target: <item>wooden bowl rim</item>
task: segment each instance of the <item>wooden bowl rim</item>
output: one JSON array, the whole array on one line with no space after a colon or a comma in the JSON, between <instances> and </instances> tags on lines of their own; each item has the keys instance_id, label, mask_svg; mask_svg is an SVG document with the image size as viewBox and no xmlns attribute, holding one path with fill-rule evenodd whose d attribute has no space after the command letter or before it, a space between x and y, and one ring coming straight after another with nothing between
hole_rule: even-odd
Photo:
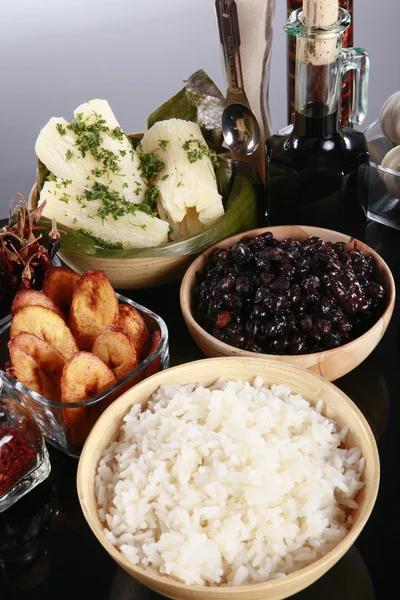
<instances>
[{"instance_id":1,"label":"wooden bowl rim","mask_svg":"<svg viewBox=\"0 0 400 600\"><path fill-rule=\"evenodd\" d=\"M156 261L169 262L188 262L192 256L194 258L198 256L195 254L168 255L148 257L127 257L123 258L103 257L99 257L94 255L86 256L75 252L71 250L65 250L59 249L58 254L62 259L64 254L67 257L78 257L84 259L89 259L92 261L107 262L111 265L113 261L122 264L121 261L124 261L124 265L130 261L135 261L152 262Z\"/></svg>"},{"instance_id":2,"label":"wooden bowl rim","mask_svg":"<svg viewBox=\"0 0 400 600\"><path fill-rule=\"evenodd\" d=\"M93 506L88 506L84 491L85 485L89 485L87 481L86 463L98 448L98 438L104 439L101 433L105 417L119 412L120 405L124 404L124 415L133 406L135 397L140 397L142 389L152 382L158 386L165 384L169 373L199 367L218 365L217 374L221 373L224 364L231 363L243 364L242 357L229 357L207 358L182 364L158 373L141 382L116 399L101 415L90 432L81 453L78 465L77 478L77 487L80 504L86 520L95 536L114 560L130 574L135 573L161 585L167 585L179 597L179 592L189 590L198 594L223 596L228 595L240 596L261 591L278 594L280 587L288 588L300 584L294 588L296 592L310 585L331 568L351 547L368 521L374 507L379 489L380 475L380 463L377 443L369 423L351 398L331 382L314 372L293 364L264 359L257 356L248 357L250 361L264 369L269 368L301 373L305 379L320 382L320 390L330 388L354 415L357 421L357 431L365 434L367 444L371 451L370 465L372 461L369 493L358 506L359 513L357 523L349 529L345 537L329 552L309 565L281 578L242 586L204 586L183 584L166 575L157 575L128 561L118 549L103 534L104 526ZM327 569L322 568L326 563Z\"/></svg>"},{"instance_id":3,"label":"wooden bowl rim","mask_svg":"<svg viewBox=\"0 0 400 600\"><path fill-rule=\"evenodd\" d=\"M365 243L359 240L336 231L318 227L299 225L284 225L259 228L233 235L215 244L195 258L185 273L180 288L180 297L181 309L184 317L196 331L200 335L222 354L225 355L234 349L236 354L245 357L253 357L254 353L234 347L215 338L199 325L192 314L191 303L191 294L192 290L189 285L189 279L199 268L203 262L214 249L226 244L232 245L241 239L247 237L253 237L269 231L273 233L284 228L291 228L294 232L300 230L309 235L319 236L333 234L342 238L346 244L353 243L355 248L361 249L383 267L389 280L389 290L384 290L389 294L386 308L375 324L362 335L352 341L335 348L318 352L299 355L276 355L264 353L259 355L268 359L279 356L281 360L305 357L310 357L318 361L322 357L331 357L341 352L343 348L350 349L358 344L367 335L371 332L379 329L379 324L383 318L387 317L389 321L393 312L396 298L396 291L394 279L390 269L382 257Z\"/></svg>"}]
</instances>

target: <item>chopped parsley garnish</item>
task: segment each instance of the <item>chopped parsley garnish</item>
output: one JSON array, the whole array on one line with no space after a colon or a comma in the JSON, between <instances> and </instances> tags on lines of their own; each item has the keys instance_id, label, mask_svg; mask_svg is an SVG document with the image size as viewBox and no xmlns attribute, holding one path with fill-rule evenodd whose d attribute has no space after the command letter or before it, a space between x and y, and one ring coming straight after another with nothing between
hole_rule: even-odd
<instances>
[{"instance_id":1,"label":"chopped parsley garnish","mask_svg":"<svg viewBox=\"0 0 400 600\"><path fill-rule=\"evenodd\" d=\"M78 221L76 217L73 219L73 224L76 224Z\"/></svg>"},{"instance_id":2,"label":"chopped parsley garnish","mask_svg":"<svg viewBox=\"0 0 400 600\"><path fill-rule=\"evenodd\" d=\"M48 181L51 182L55 182L56 180L56 176L55 178L54 174L50 173L47 178Z\"/></svg>"},{"instance_id":3,"label":"chopped parsley garnish","mask_svg":"<svg viewBox=\"0 0 400 600\"><path fill-rule=\"evenodd\" d=\"M129 184L126 182L122 184L122 188L127 188L125 189L129 188Z\"/></svg>"},{"instance_id":4,"label":"chopped parsley garnish","mask_svg":"<svg viewBox=\"0 0 400 600\"><path fill-rule=\"evenodd\" d=\"M90 172L96 177L100 177L106 172L105 169L101 169L97 167Z\"/></svg>"},{"instance_id":5,"label":"chopped parsley garnish","mask_svg":"<svg viewBox=\"0 0 400 600\"><path fill-rule=\"evenodd\" d=\"M125 151L127 150L119 150L120 155L123 157L125 157L127 152Z\"/></svg>"},{"instance_id":6,"label":"chopped parsley garnish","mask_svg":"<svg viewBox=\"0 0 400 600\"><path fill-rule=\"evenodd\" d=\"M177 187L182 187L184 185L182 181L180 181L177 185Z\"/></svg>"},{"instance_id":7,"label":"chopped parsley garnish","mask_svg":"<svg viewBox=\"0 0 400 600\"><path fill-rule=\"evenodd\" d=\"M144 177L148 181L155 181L160 173L165 167L165 163L158 158L153 152L149 153L140 152L138 155L141 163L141 171Z\"/></svg>"},{"instance_id":8,"label":"chopped parsley garnish","mask_svg":"<svg viewBox=\"0 0 400 600\"><path fill-rule=\"evenodd\" d=\"M161 179L161 181L163 181L169 177L168 173L167 175L166 173Z\"/></svg>"},{"instance_id":9,"label":"chopped parsley garnish","mask_svg":"<svg viewBox=\"0 0 400 600\"><path fill-rule=\"evenodd\" d=\"M139 227L144 230L147 230L147 226L148 225L144 224L139 225L135 223L129 222L130 224L131 225L135 227Z\"/></svg>"},{"instance_id":10,"label":"chopped parsley garnish","mask_svg":"<svg viewBox=\"0 0 400 600\"><path fill-rule=\"evenodd\" d=\"M145 199L148 203L150 206L154 206L155 208L155 203L159 195L159 190L158 186L151 186L146 190L145 195Z\"/></svg>"},{"instance_id":11,"label":"chopped parsley garnish","mask_svg":"<svg viewBox=\"0 0 400 600\"><path fill-rule=\"evenodd\" d=\"M58 132L61 137L65 136L67 132L65 127L60 123L57 123L56 126L56 128Z\"/></svg>"},{"instance_id":12,"label":"chopped parsley garnish","mask_svg":"<svg viewBox=\"0 0 400 600\"><path fill-rule=\"evenodd\" d=\"M64 179L61 180L61 185L62 185L66 188L67 186L72 184L72 180Z\"/></svg>"},{"instance_id":13,"label":"chopped parsley garnish","mask_svg":"<svg viewBox=\"0 0 400 600\"><path fill-rule=\"evenodd\" d=\"M71 197L70 195L64 192L62 196L58 199L61 201L67 204L68 204L69 200Z\"/></svg>"},{"instance_id":14,"label":"chopped parsley garnish","mask_svg":"<svg viewBox=\"0 0 400 600\"><path fill-rule=\"evenodd\" d=\"M106 121L98 113L94 112L87 118L96 117L88 124L88 119L84 120L82 112L78 114L75 119L68 124L67 129L71 130L77 137L75 144L84 159L88 152L99 162L102 163L104 169L117 173L121 170L118 163L119 159L117 155L111 151L102 147L102 132L116 139L122 140L124 135L120 127L117 127L112 130L106 125Z\"/></svg>"},{"instance_id":15,"label":"chopped parsley garnish","mask_svg":"<svg viewBox=\"0 0 400 600\"><path fill-rule=\"evenodd\" d=\"M169 142L169 140L158 140L158 142L160 149L165 150L165 149Z\"/></svg>"},{"instance_id":16,"label":"chopped parsley garnish","mask_svg":"<svg viewBox=\"0 0 400 600\"><path fill-rule=\"evenodd\" d=\"M69 149L68 149L65 155L66 160L68 161L74 157L73 152Z\"/></svg>"},{"instance_id":17,"label":"chopped parsley garnish","mask_svg":"<svg viewBox=\"0 0 400 600\"><path fill-rule=\"evenodd\" d=\"M118 126L109 132L109 134L110 136L117 140L122 141L124 137L124 134L121 128L121 127Z\"/></svg>"},{"instance_id":18,"label":"chopped parsley garnish","mask_svg":"<svg viewBox=\"0 0 400 600\"><path fill-rule=\"evenodd\" d=\"M196 162L198 160L202 160L203 156L209 157L214 168L218 168L220 164L218 157L215 151L214 151L209 148L198 139L190 139L185 142L182 147L186 151L189 162L192 163Z\"/></svg>"},{"instance_id":19,"label":"chopped parsley garnish","mask_svg":"<svg viewBox=\"0 0 400 600\"><path fill-rule=\"evenodd\" d=\"M103 220L107 217L111 216L115 221L127 214L134 214L138 209L152 216L157 216L157 213L145 202L137 204L128 201L116 191L111 190L105 185L98 182L95 182L92 188L84 191L84 197L88 202L96 200L101 200L101 205L97 211L97 215Z\"/></svg>"}]
</instances>

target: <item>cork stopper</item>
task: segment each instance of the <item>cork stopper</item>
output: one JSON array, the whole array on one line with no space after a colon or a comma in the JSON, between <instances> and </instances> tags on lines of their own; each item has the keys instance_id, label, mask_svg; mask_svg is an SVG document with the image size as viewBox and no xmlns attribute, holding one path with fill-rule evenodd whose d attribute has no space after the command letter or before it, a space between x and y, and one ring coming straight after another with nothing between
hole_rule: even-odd
<instances>
[{"instance_id":1,"label":"cork stopper","mask_svg":"<svg viewBox=\"0 0 400 600\"><path fill-rule=\"evenodd\" d=\"M338 19L339 4L338 0L303 0L303 12L305 20L307 24L319 27L328 27L336 23Z\"/></svg>"},{"instance_id":2,"label":"cork stopper","mask_svg":"<svg viewBox=\"0 0 400 600\"><path fill-rule=\"evenodd\" d=\"M327 33L322 33L313 39L309 39L305 38L300 41L298 57L301 62L308 63L317 66L327 65L335 61L338 55L337 34ZM335 24L338 19L339 5L338 0L303 0L303 12L305 24L317 27L329 27Z\"/></svg>"}]
</instances>

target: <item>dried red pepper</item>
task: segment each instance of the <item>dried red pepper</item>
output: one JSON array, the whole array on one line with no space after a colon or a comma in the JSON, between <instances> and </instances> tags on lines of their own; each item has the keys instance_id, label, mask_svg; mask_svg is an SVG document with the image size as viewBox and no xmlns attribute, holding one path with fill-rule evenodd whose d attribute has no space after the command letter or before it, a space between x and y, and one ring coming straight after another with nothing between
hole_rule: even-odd
<instances>
[{"instance_id":1,"label":"dried red pepper","mask_svg":"<svg viewBox=\"0 0 400 600\"><path fill-rule=\"evenodd\" d=\"M17 292L21 289L40 289L46 272L52 260L59 249L61 242L59 233L54 219L46 247L40 243L42 235L34 234L36 230L41 228L35 226L41 217L45 202L38 208L30 212L24 198L20 194L20 202L13 215L11 204L9 224L0 229L0 319L9 313L12 302Z\"/></svg>"},{"instance_id":2,"label":"dried red pepper","mask_svg":"<svg viewBox=\"0 0 400 600\"><path fill-rule=\"evenodd\" d=\"M0 425L0 497L7 493L21 477L30 471L35 464L36 458L36 450L34 446L26 442L20 432L10 426L4 427Z\"/></svg>"}]
</instances>

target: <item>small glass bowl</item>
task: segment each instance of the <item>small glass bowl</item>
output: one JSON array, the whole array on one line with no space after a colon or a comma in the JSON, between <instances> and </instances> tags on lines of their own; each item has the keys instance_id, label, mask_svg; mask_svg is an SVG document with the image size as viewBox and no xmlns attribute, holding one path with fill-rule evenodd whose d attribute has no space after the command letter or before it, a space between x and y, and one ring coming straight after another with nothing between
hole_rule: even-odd
<instances>
[{"instance_id":1,"label":"small glass bowl","mask_svg":"<svg viewBox=\"0 0 400 600\"><path fill-rule=\"evenodd\" d=\"M169 354L168 331L166 324L162 318L148 309L124 296L116 294L120 303L131 305L141 313L148 329L150 339L154 331L160 332L160 341L157 348L131 372L101 394L85 401L66 403L51 401L39 394L29 389L0 369L0 379L6 392L32 411L47 441L58 449L71 456L78 458L87 436L100 414L119 396L141 380L169 366ZM9 357L7 347L9 340L11 321L0 331L0 364L3 370ZM78 434L74 426L74 433L68 424L75 420L77 414L80 424Z\"/></svg>"},{"instance_id":2,"label":"small glass bowl","mask_svg":"<svg viewBox=\"0 0 400 600\"><path fill-rule=\"evenodd\" d=\"M0 489L0 513L11 507L14 503L47 478L51 470L48 452L40 429L29 409L22 405L12 390L0 380L0 473L2 477ZM19 468L20 454L17 449L15 456L8 457L17 468L15 478L9 473L10 482L8 486L8 469L4 466L3 461L9 448L13 448L14 444L26 443L31 450L31 456L26 457Z\"/></svg>"},{"instance_id":3,"label":"small glass bowl","mask_svg":"<svg viewBox=\"0 0 400 600\"><path fill-rule=\"evenodd\" d=\"M400 229L400 194L393 195L393 189L398 188L400 193L400 172L382 166L382 162L386 154L398 145L386 138L381 128L379 118L364 130L370 155L370 163L363 175L364 179L364 190L366 190L368 206L368 218L393 228Z\"/></svg>"}]
</instances>

